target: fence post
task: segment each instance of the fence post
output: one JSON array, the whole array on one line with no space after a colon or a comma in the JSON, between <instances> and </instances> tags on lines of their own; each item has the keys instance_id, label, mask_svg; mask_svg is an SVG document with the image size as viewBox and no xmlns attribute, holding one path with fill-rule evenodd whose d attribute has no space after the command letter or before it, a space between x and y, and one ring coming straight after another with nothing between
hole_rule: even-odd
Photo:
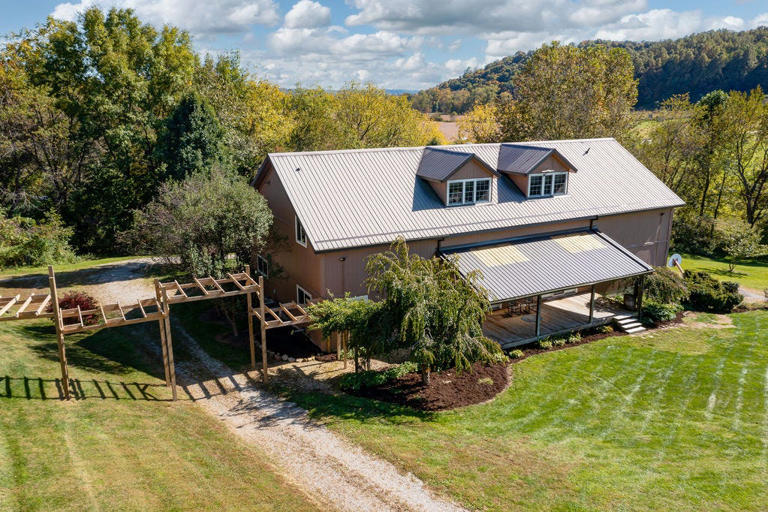
<instances>
[{"instance_id":1,"label":"fence post","mask_svg":"<svg viewBox=\"0 0 768 512\"><path fill-rule=\"evenodd\" d=\"M66 357L66 351L64 343L63 324L60 310L54 271L52 266L48 266L49 278L49 284L53 306L54 320L57 338L58 352L61 370L62 380L62 386L65 398L69 401L70 395L67 360Z\"/></svg>"}]
</instances>

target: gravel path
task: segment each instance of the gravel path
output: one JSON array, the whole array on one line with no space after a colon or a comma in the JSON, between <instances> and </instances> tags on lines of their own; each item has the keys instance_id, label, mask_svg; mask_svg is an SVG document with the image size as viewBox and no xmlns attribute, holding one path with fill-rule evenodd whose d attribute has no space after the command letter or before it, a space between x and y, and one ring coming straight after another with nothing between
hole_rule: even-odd
<instances>
[{"instance_id":1,"label":"gravel path","mask_svg":"<svg viewBox=\"0 0 768 512\"><path fill-rule=\"evenodd\" d=\"M390 463L374 457L311 420L304 409L253 386L254 380L260 380L257 372L237 374L220 362L211 358L181 326L175 323L174 334L183 336L185 347L199 361L199 365L177 363L177 373L186 393L202 407L222 420L241 438L263 450L288 479L294 482L311 496L332 508L345 511L459 511L464 509L434 496L419 479L410 474L403 475ZM204 374L214 375L218 378L207 380Z\"/></svg>"}]
</instances>

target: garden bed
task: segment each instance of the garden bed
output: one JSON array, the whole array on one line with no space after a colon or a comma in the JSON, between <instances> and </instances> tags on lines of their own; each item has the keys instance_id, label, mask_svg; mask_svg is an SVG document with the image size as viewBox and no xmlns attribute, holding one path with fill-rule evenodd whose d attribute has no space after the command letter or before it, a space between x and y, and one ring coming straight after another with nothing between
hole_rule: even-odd
<instances>
[{"instance_id":1,"label":"garden bed","mask_svg":"<svg viewBox=\"0 0 768 512\"><path fill-rule=\"evenodd\" d=\"M351 393L359 396L412 407L416 409L428 411L441 411L488 401L506 388L509 380L507 363L500 363L489 365L475 363L470 371L462 371L448 370L432 374L429 385L424 387L420 373L409 373L386 383L373 387L365 387Z\"/></svg>"}]
</instances>

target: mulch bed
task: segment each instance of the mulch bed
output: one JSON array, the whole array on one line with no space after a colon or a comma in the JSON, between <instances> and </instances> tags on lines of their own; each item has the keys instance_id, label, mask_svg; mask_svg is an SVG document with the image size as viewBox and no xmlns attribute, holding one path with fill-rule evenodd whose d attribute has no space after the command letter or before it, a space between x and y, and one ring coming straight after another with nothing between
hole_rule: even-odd
<instances>
[{"instance_id":1,"label":"mulch bed","mask_svg":"<svg viewBox=\"0 0 768 512\"><path fill-rule=\"evenodd\" d=\"M359 396L407 406L424 411L440 411L480 403L491 399L506 388L508 383L508 367L506 363L488 365L476 362L470 371L457 372L450 370L432 374L429 386L423 386L420 373L411 373L377 387L364 388L355 393Z\"/></svg>"}]
</instances>

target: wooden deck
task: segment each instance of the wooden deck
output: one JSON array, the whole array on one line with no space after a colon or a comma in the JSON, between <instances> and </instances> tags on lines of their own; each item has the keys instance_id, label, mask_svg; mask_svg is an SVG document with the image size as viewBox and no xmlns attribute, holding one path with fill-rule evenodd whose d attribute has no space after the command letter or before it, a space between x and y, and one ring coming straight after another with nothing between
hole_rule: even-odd
<instances>
[{"instance_id":1,"label":"wooden deck","mask_svg":"<svg viewBox=\"0 0 768 512\"><path fill-rule=\"evenodd\" d=\"M589 308L590 294L586 293L542 303L541 332L542 337L570 330L584 326L589 323ZM488 315L482 329L486 336L497 341L505 348L526 343L536 339L536 312L520 315L511 315L505 310L499 310ZM593 326L610 322L614 316L629 312L619 308L602 306L595 303Z\"/></svg>"}]
</instances>

